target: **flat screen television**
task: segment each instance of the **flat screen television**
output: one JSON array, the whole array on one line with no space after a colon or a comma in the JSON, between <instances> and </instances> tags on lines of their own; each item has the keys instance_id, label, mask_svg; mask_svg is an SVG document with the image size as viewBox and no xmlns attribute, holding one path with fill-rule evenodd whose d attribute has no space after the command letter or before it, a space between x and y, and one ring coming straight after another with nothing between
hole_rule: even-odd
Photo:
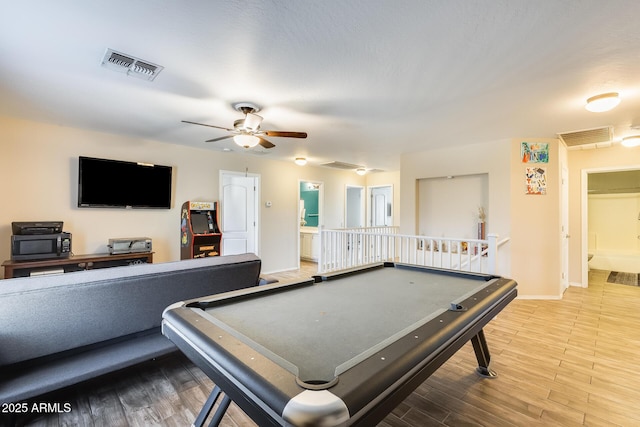
<instances>
[{"instance_id":1,"label":"flat screen television","mask_svg":"<svg viewBox=\"0 0 640 427\"><path fill-rule=\"evenodd\" d=\"M142 208L171 209L172 184L172 167L152 164L94 158L79 156L78 202L78 207Z\"/></svg>"}]
</instances>

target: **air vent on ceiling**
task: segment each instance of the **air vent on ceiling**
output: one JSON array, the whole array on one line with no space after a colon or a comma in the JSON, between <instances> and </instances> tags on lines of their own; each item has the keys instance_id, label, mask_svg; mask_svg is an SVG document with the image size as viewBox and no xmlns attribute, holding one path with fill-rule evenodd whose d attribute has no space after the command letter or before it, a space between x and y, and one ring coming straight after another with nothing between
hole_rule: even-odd
<instances>
[{"instance_id":1,"label":"air vent on ceiling","mask_svg":"<svg viewBox=\"0 0 640 427\"><path fill-rule=\"evenodd\" d=\"M128 75L138 77L146 80L153 81L155 78L163 68L163 67L141 59L109 49L107 50L102 61L102 66L112 70L125 73Z\"/></svg>"},{"instance_id":2,"label":"air vent on ceiling","mask_svg":"<svg viewBox=\"0 0 640 427\"><path fill-rule=\"evenodd\" d=\"M328 162L329 163L319 164L322 166L339 169L346 170L350 170L365 169L367 174L370 173L383 172L383 170L377 169L368 169L363 166L338 161Z\"/></svg>"},{"instance_id":3,"label":"air vent on ceiling","mask_svg":"<svg viewBox=\"0 0 640 427\"><path fill-rule=\"evenodd\" d=\"M321 166L347 170L354 170L359 168L363 168L363 166L346 163L344 162L335 161L333 162L332 162L321 164Z\"/></svg>"},{"instance_id":4,"label":"air vent on ceiling","mask_svg":"<svg viewBox=\"0 0 640 427\"><path fill-rule=\"evenodd\" d=\"M607 127L596 128L569 132L559 133L558 136L569 148L590 148L606 146L610 145L613 139L613 128L609 126Z\"/></svg>"}]
</instances>

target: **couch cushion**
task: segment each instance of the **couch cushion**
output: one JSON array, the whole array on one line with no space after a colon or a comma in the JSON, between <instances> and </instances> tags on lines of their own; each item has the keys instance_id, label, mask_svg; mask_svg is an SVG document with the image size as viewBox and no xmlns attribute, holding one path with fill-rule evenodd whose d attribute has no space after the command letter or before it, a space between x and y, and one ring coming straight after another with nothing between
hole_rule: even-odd
<instances>
[{"instance_id":1,"label":"couch cushion","mask_svg":"<svg viewBox=\"0 0 640 427\"><path fill-rule=\"evenodd\" d=\"M21 401L39 395L84 381L105 374L162 356L177 350L174 344L161 334L158 328L152 330L78 349L71 354L67 352L51 355L25 362L0 368L0 403Z\"/></svg>"}]
</instances>

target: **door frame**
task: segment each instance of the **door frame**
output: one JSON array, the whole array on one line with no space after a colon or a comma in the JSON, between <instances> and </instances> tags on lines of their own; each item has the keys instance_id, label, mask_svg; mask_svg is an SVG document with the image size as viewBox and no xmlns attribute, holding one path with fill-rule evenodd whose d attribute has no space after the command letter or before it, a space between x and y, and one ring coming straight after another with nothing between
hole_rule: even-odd
<instances>
[{"instance_id":1,"label":"door frame","mask_svg":"<svg viewBox=\"0 0 640 427\"><path fill-rule=\"evenodd\" d=\"M569 286L569 262L570 257L569 212L569 171L568 166L565 162L561 162L560 168L561 178L561 187L560 208L561 216L561 234L560 238L561 242L560 249L561 247L561 294L565 292Z\"/></svg>"},{"instance_id":2,"label":"door frame","mask_svg":"<svg viewBox=\"0 0 640 427\"><path fill-rule=\"evenodd\" d=\"M301 253L300 240L301 233L300 212L300 204L301 196L300 187L301 183L306 182L319 185L318 192L319 190L318 199L318 213L319 217L318 222L318 233L323 226L324 218L324 182L315 180L305 179L298 179L296 193L297 197L296 202L296 227L297 235L295 240L297 247L296 257L297 263L297 268L300 269L300 257Z\"/></svg>"},{"instance_id":3,"label":"door frame","mask_svg":"<svg viewBox=\"0 0 640 427\"><path fill-rule=\"evenodd\" d=\"M221 208L218 208L222 211L224 193L223 188L224 177L228 176L254 178L255 191L254 192L254 209L253 216L255 223L254 231L255 251L256 256L260 256L260 247L261 247L259 238L261 221L260 216L260 207L259 203L260 199L260 178L261 178L260 174L225 170L219 170L219 195ZM221 230L224 230L224 225L222 215L219 215ZM224 250L224 233L223 231L221 240L222 244L222 253Z\"/></svg>"},{"instance_id":4,"label":"door frame","mask_svg":"<svg viewBox=\"0 0 640 427\"><path fill-rule=\"evenodd\" d=\"M581 285L583 288L587 288L589 283L588 274L588 175L592 173L612 172L616 172L634 170L640 170L640 165L630 165L626 166L615 166L581 169L581 277Z\"/></svg>"}]
</instances>

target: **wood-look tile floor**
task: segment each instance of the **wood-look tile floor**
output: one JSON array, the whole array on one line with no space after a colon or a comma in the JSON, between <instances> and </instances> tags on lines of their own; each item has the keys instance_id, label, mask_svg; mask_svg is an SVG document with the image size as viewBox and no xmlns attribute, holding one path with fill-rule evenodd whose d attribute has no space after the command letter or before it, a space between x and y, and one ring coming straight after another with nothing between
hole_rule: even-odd
<instances>
[{"instance_id":1,"label":"wood-look tile floor","mask_svg":"<svg viewBox=\"0 0 640 427\"><path fill-rule=\"evenodd\" d=\"M482 379L473 372L476 364L471 344L467 344L397 407L379 426L388 427L427 426L639 426L640 419L640 287L606 283L608 271L591 271L589 288L569 288L562 300L515 300L484 329L492 355L492 367L500 375L494 380ZM211 381L196 367L179 353L119 372L37 399L52 402L71 402L71 412L35 417L19 421L22 426L187 426L194 420L212 387ZM256 425L233 403L222 423L228 427L247 427ZM300 274L309 276L315 265L303 265ZM278 276L284 280L292 278L299 272L291 272Z\"/></svg>"}]
</instances>

